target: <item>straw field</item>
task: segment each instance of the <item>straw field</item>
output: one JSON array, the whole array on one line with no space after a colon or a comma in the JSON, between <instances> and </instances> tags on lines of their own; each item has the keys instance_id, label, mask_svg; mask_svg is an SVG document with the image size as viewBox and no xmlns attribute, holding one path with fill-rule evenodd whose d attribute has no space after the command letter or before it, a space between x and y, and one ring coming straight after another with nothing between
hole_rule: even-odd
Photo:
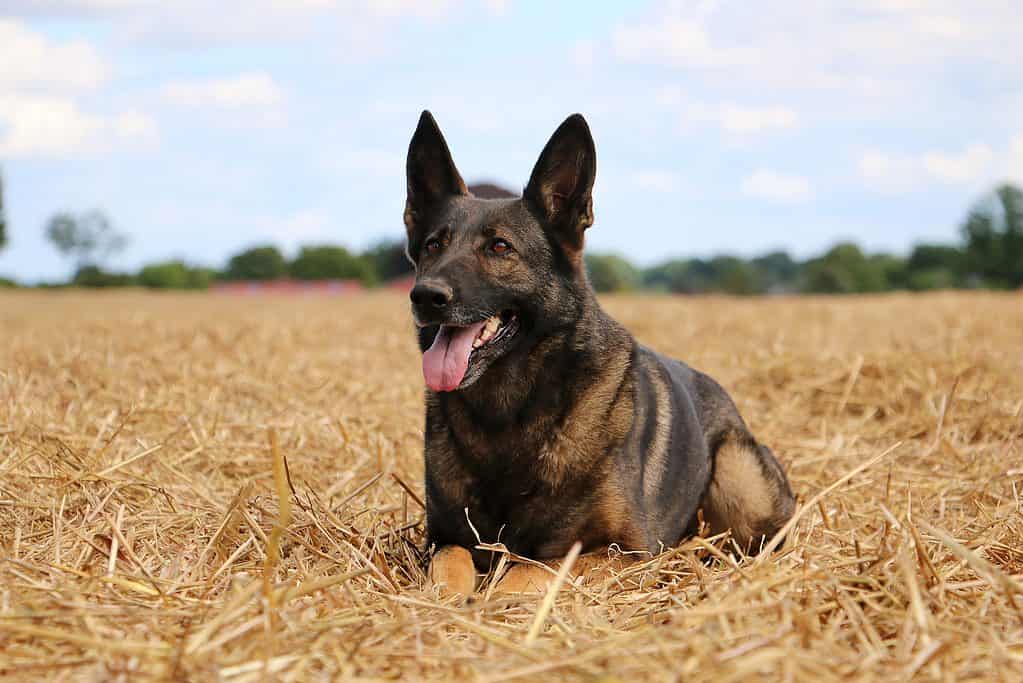
<instances>
[{"instance_id":1,"label":"straw field","mask_svg":"<svg viewBox=\"0 0 1023 683\"><path fill-rule=\"evenodd\" d=\"M421 461L422 379L404 296L379 293L337 298L240 298L140 293L0 293L0 679L113 681L520 680L1023 680L1023 296L1016 294L891 295L873 298L611 298L605 304L645 342L714 375L732 393L756 435L772 447L786 467L802 506L785 546L769 557L737 560L723 551L727 538L695 539L672 551L563 584L554 596L441 599L424 589Z\"/></svg>"}]
</instances>

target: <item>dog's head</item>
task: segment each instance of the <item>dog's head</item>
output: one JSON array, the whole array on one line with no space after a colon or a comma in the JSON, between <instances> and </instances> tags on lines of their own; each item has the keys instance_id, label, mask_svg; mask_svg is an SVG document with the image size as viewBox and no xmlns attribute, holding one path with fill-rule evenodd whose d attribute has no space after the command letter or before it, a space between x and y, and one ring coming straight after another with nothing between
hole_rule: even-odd
<instances>
[{"instance_id":1,"label":"dog's head","mask_svg":"<svg viewBox=\"0 0 1023 683\"><path fill-rule=\"evenodd\" d=\"M458 172L445 141L431 113L424 111L411 141L407 161L407 199L404 217L407 233L407 252L416 269L416 280L410 296L423 352L423 372L428 387L435 391L452 391L472 385L497 361L525 353L545 336L576 321L590 290L582 257L584 231L593 221L591 193L596 171L595 147L585 119L577 113L564 121L543 149L521 198L482 199L472 196Z\"/></svg>"}]
</instances>

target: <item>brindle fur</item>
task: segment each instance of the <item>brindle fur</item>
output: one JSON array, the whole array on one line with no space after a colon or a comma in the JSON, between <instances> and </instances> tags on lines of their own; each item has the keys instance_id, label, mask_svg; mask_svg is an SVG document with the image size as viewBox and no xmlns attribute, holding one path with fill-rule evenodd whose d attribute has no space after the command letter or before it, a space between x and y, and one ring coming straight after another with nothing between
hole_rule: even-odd
<instances>
[{"instance_id":1,"label":"brindle fur","mask_svg":"<svg viewBox=\"0 0 1023 683\"><path fill-rule=\"evenodd\" d=\"M583 117L574 114L559 127L542 153L521 198L481 199L473 197L460 177L433 116L424 111L409 149L406 221L409 257L416 266L417 289L450 297L442 309L420 303L413 306L422 350L429 348L441 324L468 324L505 310L516 311L520 328L506 349L480 355L456 392L426 392L425 465L428 544L441 552L444 576L467 570L448 567L454 560L468 564L469 555L446 549L450 546L469 549L476 568L484 571L492 561L490 552L475 550L478 540L503 542L513 553L542 560L563 556L577 539L588 551L615 544L624 549L657 553L695 532L699 508L715 533L730 528L737 543L750 551L779 530L793 512L794 499L783 470L769 450L756 442L726 392L710 377L637 343L627 330L603 311L588 281L582 257L584 231L593 221L591 191L596 169L593 141ZM513 249L500 257L488 248L496 238L505 240ZM423 246L434 239L441 246L431 252ZM465 592L466 581L460 577L458 592Z\"/></svg>"}]
</instances>

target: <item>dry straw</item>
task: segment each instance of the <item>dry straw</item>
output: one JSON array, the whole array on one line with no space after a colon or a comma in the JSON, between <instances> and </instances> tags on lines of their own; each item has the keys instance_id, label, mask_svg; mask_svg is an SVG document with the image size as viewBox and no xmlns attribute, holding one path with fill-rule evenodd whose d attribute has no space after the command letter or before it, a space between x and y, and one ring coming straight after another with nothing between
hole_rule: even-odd
<instances>
[{"instance_id":1,"label":"dry straw","mask_svg":"<svg viewBox=\"0 0 1023 683\"><path fill-rule=\"evenodd\" d=\"M753 429L785 462L802 505L781 546L770 556L735 558L727 537L695 538L656 557L630 556L579 580L562 571L547 595L513 599L494 592L489 581L474 601L441 600L423 588L422 392L420 371L405 303L397 294L311 300L70 293L0 294L0 680L107 680L524 680L1023 680L1023 445L1023 297L1017 294L943 294L824 299L614 298L606 305L646 342L713 374L732 392ZM503 568L509 560L496 539L481 538Z\"/></svg>"}]
</instances>

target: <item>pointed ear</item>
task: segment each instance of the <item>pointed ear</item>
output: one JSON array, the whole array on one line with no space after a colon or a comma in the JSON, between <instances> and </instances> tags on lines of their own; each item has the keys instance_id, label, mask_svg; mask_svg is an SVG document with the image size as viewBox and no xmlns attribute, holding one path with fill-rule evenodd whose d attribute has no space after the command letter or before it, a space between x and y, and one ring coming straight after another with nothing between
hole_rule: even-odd
<instances>
[{"instance_id":1,"label":"pointed ear","mask_svg":"<svg viewBox=\"0 0 1023 683\"><path fill-rule=\"evenodd\" d=\"M596 170L595 146L588 126L582 115L574 114L565 120L554 133L539 158L522 196L538 211L566 249L576 254L582 251L584 230L593 223L592 191Z\"/></svg>"},{"instance_id":2,"label":"pointed ear","mask_svg":"<svg viewBox=\"0 0 1023 683\"><path fill-rule=\"evenodd\" d=\"M410 144L406 163L407 183L407 199L405 211L405 222L409 236L444 199L456 195L467 195L468 191L452 159L449 149L437 124L430 112L423 110Z\"/></svg>"}]
</instances>

